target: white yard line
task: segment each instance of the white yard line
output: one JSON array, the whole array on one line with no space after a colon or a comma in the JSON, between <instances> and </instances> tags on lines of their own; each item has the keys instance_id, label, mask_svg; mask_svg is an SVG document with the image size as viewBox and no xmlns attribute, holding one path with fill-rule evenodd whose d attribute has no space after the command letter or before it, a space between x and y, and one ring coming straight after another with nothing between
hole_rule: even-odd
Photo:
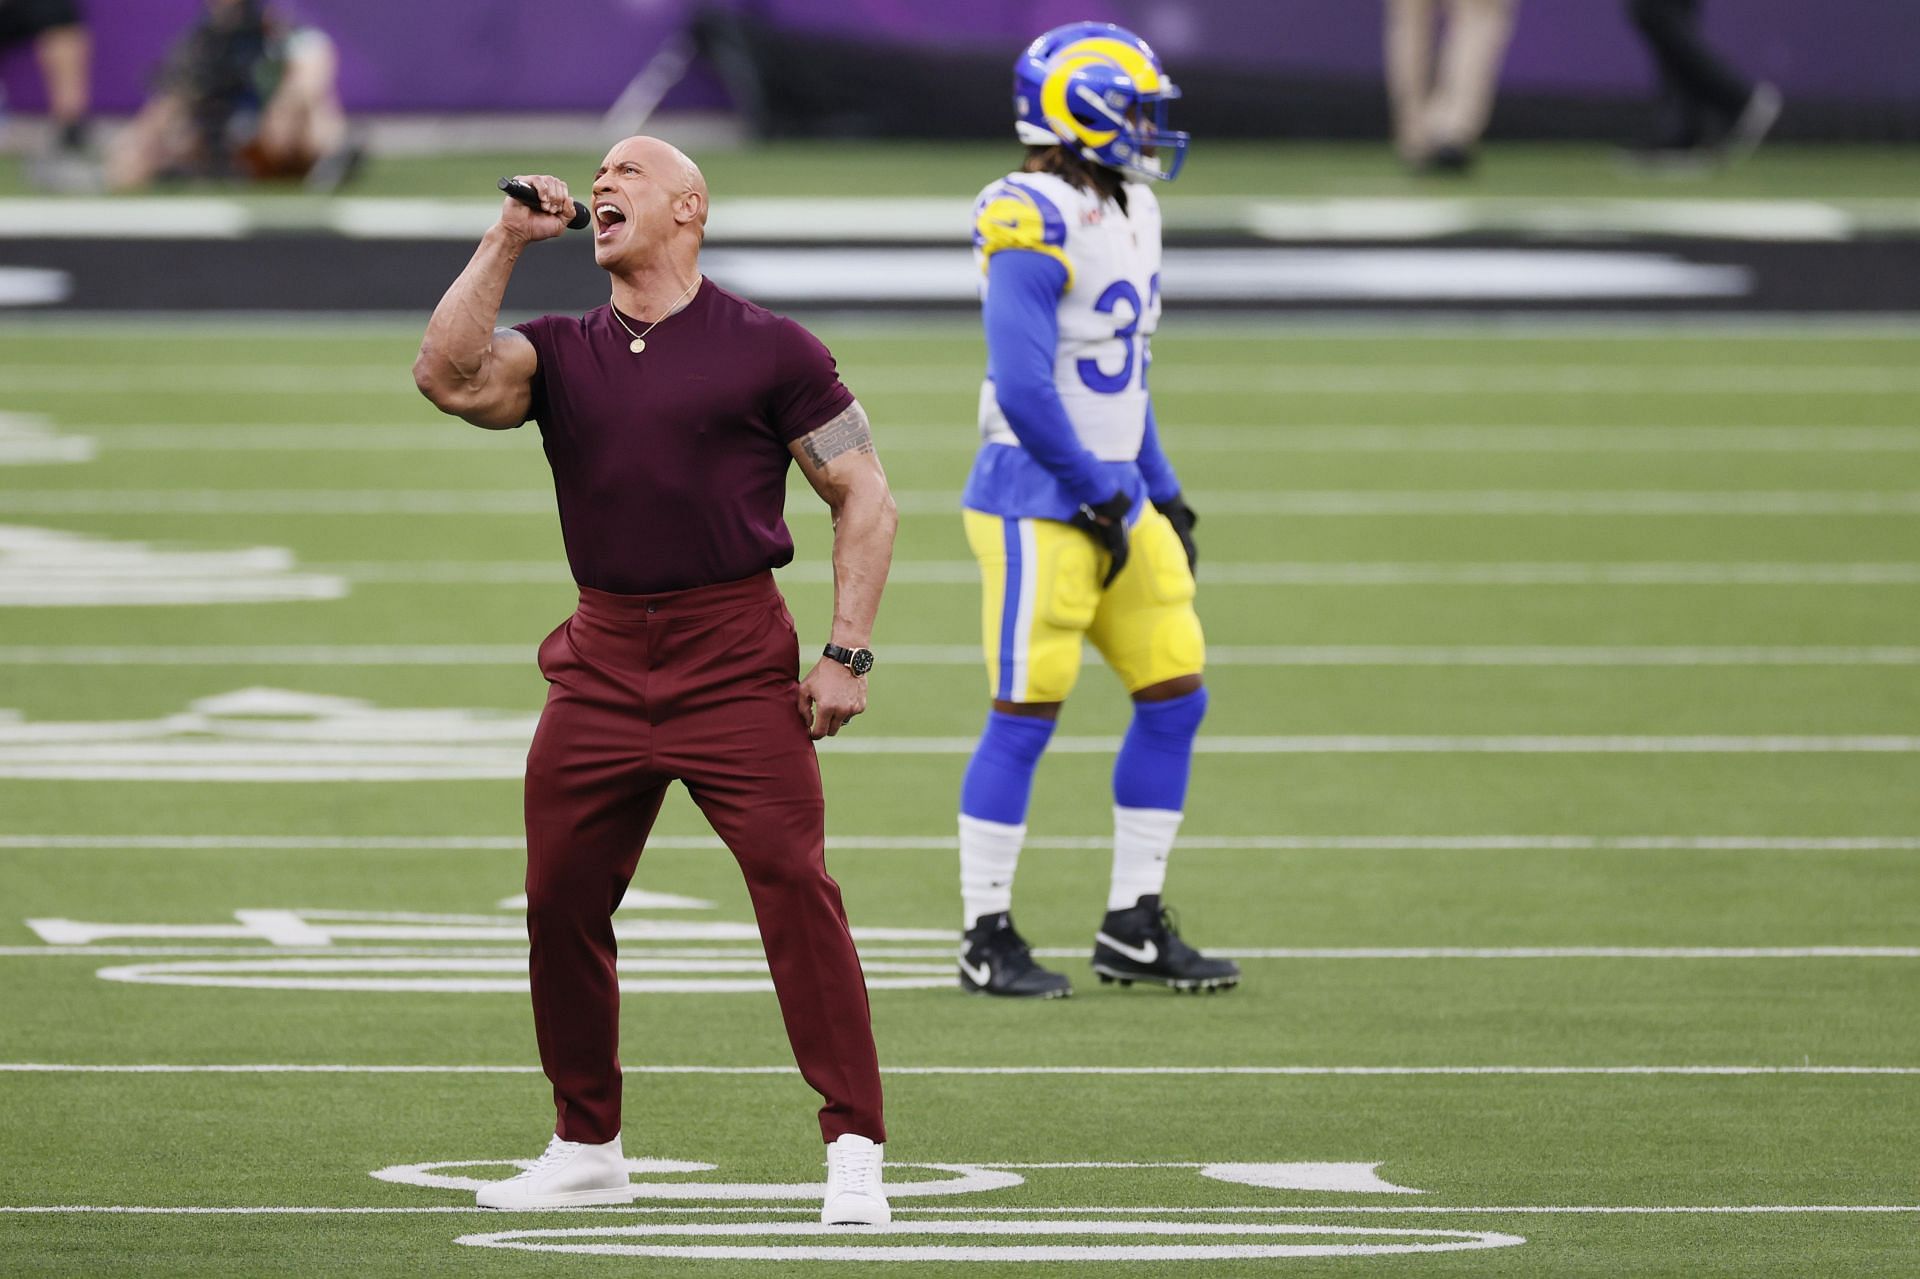
<instances>
[{"instance_id":1,"label":"white yard line","mask_svg":"<svg viewBox=\"0 0 1920 1279\"><path fill-rule=\"evenodd\" d=\"M1561 667L1920 666L1920 646L1354 646L1213 646L1206 653L1210 665L1277 667ZM426 666L532 667L532 644L477 645L276 645L120 646L60 645L0 646L0 666L239 666L243 665L357 667ZM977 666L981 659L977 645L888 645L887 666Z\"/></svg>"},{"instance_id":2,"label":"white yard line","mask_svg":"<svg viewBox=\"0 0 1920 1279\"><path fill-rule=\"evenodd\" d=\"M1243 395L1251 393L1339 395L1641 395L1645 394L1750 396L1811 395L1862 398L1920 393L1920 372L1899 363L1801 366L1540 364L1503 368L1476 368L1439 364L1377 364L1351 363L1266 365L1182 360L1170 355L1157 362L1152 375L1155 391L1197 396ZM53 364L0 364L0 394L161 395L187 393L335 397L344 394L418 395L404 360L385 362L170 364L70 367ZM971 363L877 363L848 372L850 385L865 393L972 395L979 385L980 368Z\"/></svg>"},{"instance_id":3,"label":"white yard line","mask_svg":"<svg viewBox=\"0 0 1920 1279\"><path fill-rule=\"evenodd\" d=\"M69 1215L88 1214L156 1216L385 1216L498 1214L498 1210L484 1209L471 1205L391 1206L164 1206L114 1205L0 1205L0 1215ZM667 1211L704 1212L709 1209L666 1209L617 1206L572 1208L569 1212L622 1213ZM763 1209L728 1208L728 1212L791 1212L795 1209L770 1207Z\"/></svg>"},{"instance_id":4,"label":"white yard line","mask_svg":"<svg viewBox=\"0 0 1920 1279\"><path fill-rule=\"evenodd\" d=\"M1207 655L1209 664L1285 667L1354 666L1619 667L1772 666L1900 666L1920 664L1920 646L1847 647L1843 646L1444 646L1210 646ZM899 661L890 652L888 661Z\"/></svg>"},{"instance_id":5,"label":"white yard line","mask_svg":"<svg viewBox=\"0 0 1920 1279\"><path fill-rule=\"evenodd\" d=\"M1671 960L1898 959L1920 959L1920 947L1818 946L1786 947L1535 947L1209 948L1209 954L1238 959L1347 961L1352 960L1565 960L1594 959ZM1085 948L1036 948L1032 952L1040 957L1071 958L1085 956Z\"/></svg>"},{"instance_id":6,"label":"white yard line","mask_svg":"<svg viewBox=\"0 0 1920 1279\"><path fill-rule=\"evenodd\" d=\"M304 395L322 397L367 393L418 396L405 361L397 360L390 364L353 362L265 364L190 363L111 366L64 366L56 363L0 364L0 394L138 395L148 397L176 394Z\"/></svg>"},{"instance_id":7,"label":"white yard line","mask_svg":"<svg viewBox=\"0 0 1920 1279\"><path fill-rule=\"evenodd\" d=\"M1470 587L1649 586L1895 586L1920 584L1920 563L1891 561L1842 563L1796 562L1490 562L1472 563L1367 561L1363 562L1279 562L1201 563L1198 580L1205 586L1447 586Z\"/></svg>"},{"instance_id":8,"label":"white yard line","mask_svg":"<svg viewBox=\"0 0 1920 1279\"><path fill-rule=\"evenodd\" d=\"M377 561L340 564L329 572L352 579L358 584L444 585L507 585L574 586L565 561L557 557L543 560L503 561ZM780 572L782 581L816 580L823 583L831 582L831 564L826 564L810 577L805 566L796 565ZM1914 582L1920 582L1920 564L1914 564ZM969 562L966 566L973 570L972 580L978 582L978 569ZM802 569L800 578L793 575L795 567Z\"/></svg>"},{"instance_id":9,"label":"white yard line","mask_svg":"<svg viewBox=\"0 0 1920 1279\"><path fill-rule=\"evenodd\" d=\"M1920 335L1920 314L1827 311L1794 314L1714 313L1641 310L1605 313L1566 311L1527 313L1484 311L1423 312L1357 311L1278 314L1204 312L1174 318L1159 340L1269 341L1281 335L1291 344L1349 344L1359 340L1411 340L1474 345L1491 339L1532 343L1757 340L1779 342L1819 341L1850 342L1862 339L1910 339ZM950 342L953 333L937 326L957 322L928 315L902 317L897 335L891 318L879 327L871 313L841 312L834 335ZM203 314L181 313L184 321L218 322ZM960 336L978 339L978 323L961 329ZM147 313L139 313L124 322L142 328ZM56 316L37 319L38 325L60 323Z\"/></svg>"},{"instance_id":10,"label":"white yard line","mask_svg":"<svg viewBox=\"0 0 1920 1279\"><path fill-rule=\"evenodd\" d=\"M1434 312L1354 311L1289 315L1199 310L1171 320L1158 341L1267 342L1281 335L1292 345L1345 344L1379 339L1435 341L1448 344L1479 344L1490 338L1523 342L1658 341L1852 342L1863 339L1904 340L1920 337L1920 314L1863 312L1719 313L1656 311L1511 313L1479 311ZM0 334L12 340L64 343L71 338L111 335L116 343L179 343L183 337L260 339L305 344L316 340L387 340L403 351L418 343L421 324L416 314L387 311L317 313L309 311L101 311L84 314L0 315ZM958 340L979 341L978 317L904 312L879 318L870 310L826 308L807 312L823 339L936 344L945 349ZM1912 201L1860 198L1849 204L1909 209ZM534 318L534 313L506 313L507 323Z\"/></svg>"},{"instance_id":11,"label":"white yard line","mask_svg":"<svg viewBox=\"0 0 1920 1279\"><path fill-rule=\"evenodd\" d=\"M1449 424L1395 426L1284 425L1251 424L1183 425L1168 430L1168 443L1177 456L1192 453L1615 453L1791 454L1796 453L1904 453L1920 451L1920 428L1904 426L1855 427L1571 426L1472 426ZM487 445L468 430L414 422L383 425L219 425L169 424L117 425L67 424L61 429L85 442L91 440L114 452L466 452ZM977 429L969 422L947 426L888 426L878 432L880 451L946 451L969 454L979 446Z\"/></svg>"},{"instance_id":12,"label":"white yard line","mask_svg":"<svg viewBox=\"0 0 1920 1279\"><path fill-rule=\"evenodd\" d=\"M1222 957L1252 960L1372 961L1429 960L1681 960L1920 959L1920 947L1874 946L1724 947L1435 947L1275 948L1213 947L1207 953ZM504 961L524 957L525 946L512 942L488 948L427 945L410 947L316 946L300 940L281 945L208 947L65 944L0 947L0 958L134 957L149 958L217 957L356 959L432 960L459 967L459 961L476 958ZM656 948L629 941L627 954L651 960L740 959L760 964L763 952L753 947L729 950ZM862 944L861 953L871 959L951 960L953 946L912 949ZM1033 949L1036 956L1069 959L1084 956L1085 948L1041 947ZM501 916L500 931L518 931L518 916ZM383 966L402 970L419 965L395 964Z\"/></svg>"},{"instance_id":13,"label":"white yard line","mask_svg":"<svg viewBox=\"0 0 1920 1279\"><path fill-rule=\"evenodd\" d=\"M1920 512L1920 491L1805 491L1557 490L1397 491L1347 490L1201 491L1194 498L1208 515L1314 517L1377 516L1470 517L1509 516L1538 517L1752 517L1912 515ZM901 492L902 511L948 509L958 502L943 492Z\"/></svg>"},{"instance_id":14,"label":"white yard line","mask_svg":"<svg viewBox=\"0 0 1920 1279\"><path fill-rule=\"evenodd\" d=\"M115 836L0 834L0 849L125 849L158 851L173 850L336 850L369 851L524 850L524 842L519 836L309 836L147 835ZM649 847L719 847L710 837L654 837L649 840Z\"/></svg>"},{"instance_id":15,"label":"white yard line","mask_svg":"<svg viewBox=\"0 0 1920 1279\"><path fill-rule=\"evenodd\" d=\"M501 916L418 916L419 929L373 927L351 935L435 937L448 934L461 940L456 944L432 940L411 945L310 944L148 945L55 942L36 946L0 947L0 956L26 958L90 955L121 957L360 958L510 959L525 949L523 915L517 910ZM748 939L739 945L702 947L663 943L630 936L621 941L634 957L648 959L764 959L764 948L750 925L722 925L716 931L740 935ZM950 959L954 953L951 941L912 945L860 941L861 955L889 959ZM190 936L239 935L231 926L188 926L180 930ZM329 912L300 911L297 916L325 926ZM109 927L114 936L162 934ZM941 929L906 930L922 936L941 936ZM497 943L473 942L476 936L500 935ZM957 942L959 932L949 934Z\"/></svg>"},{"instance_id":16,"label":"white yard line","mask_svg":"<svg viewBox=\"0 0 1920 1279\"><path fill-rule=\"evenodd\" d=\"M507 445L487 443L499 436L482 436L449 419L446 423L423 424L419 421L384 425L276 424L228 425L161 424L63 424L63 431L91 438L112 452L306 452L361 454L371 452L462 452L471 455L478 449L503 450ZM1906 451L1898 445L1898 427L1887 439L1888 451ZM531 432L507 440L538 436Z\"/></svg>"},{"instance_id":17,"label":"white yard line","mask_svg":"<svg viewBox=\"0 0 1920 1279\"><path fill-rule=\"evenodd\" d=\"M1378 1077L1595 1077L1749 1077L1782 1076L1897 1077L1920 1076L1920 1066L1802 1065L1797 1066L1727 1065L1534 1066L1518 1065L1417 1066L1222 1066L1043 1066L937 1065L933 1066L882 1066L883 1074L909 1076ZM0 1062L0 1074L204 1075L538 1075L539 1065L400 1065L249 1063L201 1064L103 1064ZM640 1075L737 1076L790 1077L795 1069L789 1064L756 1066L689 1065L667 1066L626 1065L623 1073Z\"/></svg>"},{"instance_id":18,"label":"white yard line","mask_svg":"<svg viewBox=\"0 0 1920 1279\"><path fill-rule=\"evenodd\" d=\"M473 645L297 645L263 646L219 645L177 646L0 646L0 666L205 666L268 665L377 667L392 666L487 666L524 667L532 664L534 648L526 644Z\"/></svg>"},{"instance_id":19,"label":"white yard line","mask_svg":"<svg viewBox=\"0 0 1920 1279\"><path fill-rule=\"evenodd\" d=\"M1114 1207L1005 1208L907 1207L908 1212L952 1214L981 1212L1015 1214L1084 1213L1110 1215L1145 1213L1207 1214L1268 1214L1331 1213L1385 1215L1403 1214L1651 1215L1846 1214L1893 1214L1920 1213L1920 1205L1708 1205L1704 1206L1548 1205L1450 1207L1437 1205L1395 1206L1346 1204L1289 1206L1251 1205L1208 1207Z\"/></svg>"},{"instance_id":20,"label":"white yard line","mask_svg":"<svg viewBox=\"0 0 1920 1279\"><path fill-rule=\"evenodd\" d=\"M1370 1214L1375 1215L1703 1215L1920 1214L1920 1205L1629 1205L1409 1206L1359 1205L1091 1206L1029 1207L981 1206L913 1206L895 1205L896 1222L902 1213L972 1216L1043 1217L1063 1214L1138 1215ZM374 1216L439 1215L500 1215L498 1210L456 1204L399 1206L292 1206L0 1205L0 1215L291 1216L361 1215ZM569 1214L651 1215L792 1214L811 1216L819 1209L777 1205L725 1206L617 1205L566 1209Z\"/></svg>"},{"instance_id":21,"label":"white yard line","mask_svg":"<svg viewBox=\"0 0 1920 1279\"><path fill-rule=\"evenodd\" d=\"M462 516L552 516L555 508L551 491L530 489L334 489L96 489L90 490L20 489L0 490L0 515L246 515L327 516L405 515Z\"/></svg>"},{"instance_id":22,"label":"white yard line","mask_svg":"<svg viewBox=\"0 0 1920 1279\"><path fill-rule=\"evenodd\" d=\"M1906 516L1920 513L1920 491L1444 490L1242 490L1196 494L1196 502L1208 516L1323 517L1382 516L1411 517L1608 517L1612 518ZM554 498L546 489L39 489L0 489L0 515L517 516L553 518ZM893 494L902 512L912 514L958 513L957 490L901 490Z\"/></svg>"},{"instance_id":23,"label":"white yard line","mask_svg":"<svg viewBox=\"0 0 1920 1279\"><path fill-rule=\"evenodd\" d=\"M1375 754L1897 754L1920 753L1920 736L1884 735L1395 735L1203 736L1195 743L1195 753L1212 755ZM867 736L827 739L820 744L826 755L971 755L978 741L973 737ZM1064 736L1054 738L1047 749L1054 754L1107 754L1120 748L1118 737Z\"/></svg>"},{"instance_id":24,"label":"white yard line","mask_svg":"<svg viewBox=\"0 0 1920 1279\"><path fill-rule=\"evenodd\" d=\"M1292 426L1259 424L1204 426L1175 424L1164 428L1167 447L1176 458L1189 452L1228 453L1547 453L1551 454L1680 453L1902 453L1920 450L1920 429L1899 426L1830 428L1808 427L1613 426L1601 427L1420 425L1410 426ZM970 431L945 433L917 432L906 438L923 449L953 439L970 450L978 446ZM894 446L889 432L878 437L882 453Z\"/></svg>"},{"instance_id":25,"label":"white yard line","mask_svg":"<svg viewBox=\"0 0 1920 1279\"><path fill-rule=\"evenodd\" d=\"M1246 1205L1212 1207L1132 1207L966 1208L947 1206L912 1206L904 1209L909 1212L952 1214L959 1213L1051 1214L1058 1213L1129 1214L1137 1213L1220 1214L1261 1214L1332 1213L1375 1214L1417 1213L1422 1214L1498 1213L1550 1215L1658 1215L1920 1213L1920 1205L1714 1205L1700 1206L1556 1205L1451 1207L1425 1204L1404 1207L1347 1204L1290 1206Z\"/></svg>"},{"instance_id":26,"label":"white yard line","mask_svg":"<svg viewBox=\"0 0 1920 1279\"><path fill-rule=\"evenodd\" d=\"M108 732L102 740L87 740L79 731L90 726L50 726L59 733L35 733L36 725L12 729L18 741L0 744L0 777L21 780L292 783L463 781L517 781L522 778L533 725L530 715L485 724L487 739L477 742L274 742L184 735L156 740L128 740ZM1514 735L1510 736L1397 736L1201 737L1195 747L1197 754L1255 756L1356 754L1517 755L1905 755L1920 754L1920 735L1794 735L1592 736ZM823 758L966 756L976 748L975 736L953 737L884 736L828 739L820 745ZM1117 737L1056 737L1048 748L1056 755L1110 755L1120 747Z\"/></svg>"},{"instance_id":27,"label":"white yard line","mask_svg":"<svg viewBox=\"0 0 1920 1279\"><path fill-rule=\"evenodd\" d=\"M1477 368L1446 364L1250 364L1192 361L1169 356L1155 361L1151 379L1154 392L1191 396L1298 395L1541 395L1545 394L1778 396L1794 394L1855 397L1906 395L1920 392L1920 371L1904 365L1874 364L1766 367L1747 365L1534 364L1499 368ZM857 391L938 394L979 387L979 371L947 364L914 365L886 363L849 372L849 382Z\"/></svg>"},{"instance_id":28,"label":"white yard line","mask_svg":"<svg viewBox=\"0 0 1920 1279\"><path fill-rule=\"evenodd\" d=\"M517 939L494 945L431 944L406 946L340 945L190 945L56 944L0 947L0 958L51 958L77 956L144 958L377 958L459 960L480 958L490 960L515 959L524 954L526 947ZM765 953L758 943L732 948L694 948L654 945L627 938L621 945L628 956L649 959L742 959L762 961ZM951 959L954 947L946 944L932 949L862 944L859 953L873 958ZM509 913L494 921L502 932L519 931L523 916Z\"/></svg>"},{"instance_id":29,"label":"white yard line","mask_svg":"<svg viewBox=\"0 0 1920 1279\"><path fill-rule=\"evenodd\" d=\"M1721 585L1738 586L1920 586L1920 562L1895 561L1842 563L1796 562L1357 562L1272 561L1210 562L1200 564L1199 581L1208 587L1339 586L1497 586L1501 587ZM307 571L351 578L358 584L451 585L488 584L571 586L565 564L557 559L514 561L377 561L307 565ZM890 568L888 586L978 585L980 572L973 561L898 560ZM808 558L777 572L784 584L829 584L832 565Z\"/></svg>"},{"instance_id":30,"label":"white yard line","mask_svg":"<svg viewBox=\"0 0 1920 1279\"><path fill-rule=\"evenodd\" d=\"M1920 836L1617 835L1551 834L1371 835L1270 835L1214 836L1182 833L1178 845L1185 851L1398 851L1427 852L1520 851L1583 852L1920 852ZM345 836L159 834L147 835L12 834L0 834L0 850L119 851L411 851L428 852L481 850L523 852L524 842L518 835L391 835ZM958 848L956 835L828 835L825 846L831 851L952 851ZM1111 847L1111 835L1065 836L1031 835L1024 846L1030 850L1103 850ZM648 848L718 850L724 845L712 835L653 835Z\"/></svg>"}]
</instances>

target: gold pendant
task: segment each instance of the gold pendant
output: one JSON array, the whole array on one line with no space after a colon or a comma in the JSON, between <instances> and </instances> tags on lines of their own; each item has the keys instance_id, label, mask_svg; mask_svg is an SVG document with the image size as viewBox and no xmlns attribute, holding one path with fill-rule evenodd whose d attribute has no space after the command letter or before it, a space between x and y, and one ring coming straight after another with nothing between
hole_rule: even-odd
<instances>
[{"instance_id":1,"label":"gold pendant","mask_svg":"<svg viewBox=\"0 0 1920 1279\"><path fill-rule=\"evenodd\" d=\"M630 343L629 350L636 355L643 352L646 346L645 339L636 336Z\"/></svg>"}]
</instances>

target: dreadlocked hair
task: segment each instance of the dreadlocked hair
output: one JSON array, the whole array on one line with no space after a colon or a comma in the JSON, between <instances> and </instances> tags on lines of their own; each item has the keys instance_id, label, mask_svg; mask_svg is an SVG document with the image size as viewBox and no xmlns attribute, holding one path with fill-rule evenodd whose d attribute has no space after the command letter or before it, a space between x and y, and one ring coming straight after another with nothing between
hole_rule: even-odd
<instances>
[{"instance_id":1,"label":"dreadlocked hair","mask_svg":"<svg viewBox=\"0 0 1920 1279\"><path fill-rule=\"evenodd\" d=\"M1021 168L1021 172L1053 174L1060 177L1076 188L1093 191L1105 198L1116 200L1123 212L1127 212L1127 199L1122 178L1117 172L1089 161L1058 144L1029 146Z\"/></svg>"}]
</instances>

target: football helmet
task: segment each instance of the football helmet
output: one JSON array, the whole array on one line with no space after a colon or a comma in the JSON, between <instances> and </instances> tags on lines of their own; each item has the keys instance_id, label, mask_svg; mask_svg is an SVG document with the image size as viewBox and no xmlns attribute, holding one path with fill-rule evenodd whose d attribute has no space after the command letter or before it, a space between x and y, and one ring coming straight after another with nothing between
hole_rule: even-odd
<instances>
[{"instance_id":1,"label":"football helmet","mask_svg":"<svg viewBox=\"0 0 1920 1279\"><path fill-rule=\"evenodd\" d=\"M1017 137L1026 145L1061 145L1090 162L1131 175L1158 180L1173 180L1182 166L1191 135L1167 129L1167 103L1181 95L1149 45L1137 35L1111 23L1081 22L1060 26L1038 37L1015 61L1014 92Z\"/></svg>"}]
</instances>

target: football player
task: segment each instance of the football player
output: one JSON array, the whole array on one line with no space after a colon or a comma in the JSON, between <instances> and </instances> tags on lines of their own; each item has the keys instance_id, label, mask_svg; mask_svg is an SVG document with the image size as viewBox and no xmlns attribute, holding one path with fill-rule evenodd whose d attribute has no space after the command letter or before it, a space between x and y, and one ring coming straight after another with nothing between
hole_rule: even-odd
<instances>
[{"instance_id":1,"label":"football player","mask_svg":"<svg viewBox=\"0 0 1920 1279\"><path fill-rule=\"evenodd\" d=\"M1194 514L1161 447L1148 388L1149 344L1160 314L1160 212L1151 184L1177 176L1189 136L1166 129L1167 103L1179 93L1144 40L1112 24L1084 22L1058 27L1035 40L1015 63L1016 134L1029 149L1022 169L987 186L974 205L974 244L980 268L988 366L978 408L982 441L963 496L965 529L984 578L983 643L993 707L964 779L959 820L965 935L959 966L962 989L997 996L1050 998L1071 994L1069 978L1039 966L1011 920L1011 894L1034 772L1079 673L1084 640L1091 640L1132 696L1134 713L1113 773L1115 836L1110 893L1091 959L1102 981L1160 983L1178 990L1228 989L1239 981L1236 964L1203 956L1181 939L1161 898L1167 860L1182 818L1193 744L1206 707L1203 634L1194 606Z\"/></svg>"}]
</instances>

